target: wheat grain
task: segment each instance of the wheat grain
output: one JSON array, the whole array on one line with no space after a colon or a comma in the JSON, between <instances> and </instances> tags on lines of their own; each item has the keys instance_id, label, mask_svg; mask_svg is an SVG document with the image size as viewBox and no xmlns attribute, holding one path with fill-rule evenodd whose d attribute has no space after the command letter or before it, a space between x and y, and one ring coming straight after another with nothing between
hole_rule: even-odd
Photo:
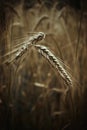
<instances>
[{"instance_id":1,"label":"wheat grain","mask_svg":"<svg viewBox=\"0 0 87 130\"><path fill-rule=\"evenodd\" d=\"M71 77L70 77L67 72L63 67L61 63L60 65L59 59L57 59L53 53L46 47L42 45L35 45L36 49L38 49L38 52L47 59L52 66L57 70L63 79L66 83L68 85L72 87L73 85Z\"/></svg>"}]
</instances>

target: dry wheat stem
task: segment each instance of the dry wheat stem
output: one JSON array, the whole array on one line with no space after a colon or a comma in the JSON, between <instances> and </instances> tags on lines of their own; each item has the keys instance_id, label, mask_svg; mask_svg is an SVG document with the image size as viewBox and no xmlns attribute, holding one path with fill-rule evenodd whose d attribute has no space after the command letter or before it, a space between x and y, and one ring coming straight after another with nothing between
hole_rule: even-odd
<instances>
[{"instance_id":1,"label":"dry wheat stem","mask_svg":"<svg viewBox=\"0 0 87 130\"><path fill-rule=\"evenodd\" d=\"M34 45L38 42L45 38L45 34L42 32L40 32L35 35L29 38L29 40L25 41L23 45L19 48L14 56L8 60L4 62L4 63L8 64L13 62L13 61L18 59L23 55L24 55L29 48L30 46ZM10 54L10 53L9 52L9 54Z\"/></svg>"},{"instance_id":2,"label":"dry wheat stem","mask_svg":"<svg viewBox=\"0 0 87 130\"><path fill-rule=\"evenodd\" d=\"M62 63L61 65L59 59L57 59L53 53L46 47L42 45L35 45L36 48L41 55L46 58L53 67L58 71L62 78L66 83L68 85L72 87L73 85L71 77L68 75L67 71L63 68Z\"/></svg>"},{"instance_id":3,"label":"dry wheat stem","mask_svg":"<svg viewBox=\"0 0 87 130\"><path fill-rule=\"evenodd\" d=\"M42 21L45 20L49 19L50 18L46 15L45 15L41 17L40 18L36 23L32 30L32 31L36 30Z\"/></svg>"},{"instance_id":4,"label":"dry wheat stem","mask_svg":"<svg viewBox=\"0 0 87 130\"><path fill-rule=\"evenodd\" d=\"M47 88L49 87L44 84L39 83L35 82L34 85L36 87L44 89L49 89ZM64 89L54 88L50 88L49 90L53 92L60 93L64 93L65 90Z\"/></svg>"}]
</instances>

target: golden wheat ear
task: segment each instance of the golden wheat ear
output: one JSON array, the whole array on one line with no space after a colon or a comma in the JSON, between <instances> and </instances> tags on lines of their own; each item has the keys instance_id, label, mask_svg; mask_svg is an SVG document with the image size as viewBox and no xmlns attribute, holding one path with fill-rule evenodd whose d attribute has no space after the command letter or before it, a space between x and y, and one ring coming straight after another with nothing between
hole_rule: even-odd
<instances>
[{"instance_id":1,"label":"golden wheat ear","mask_svg":"<svg viewBox=\"0 0 87 130\"><path fill-rule=\"evenodd\" d=\"M60 65L60 61L59 61L57 57L56 59L56 57L46 46L40 45L35 45L36 48L41 55L54 67L58 72L67 85L71 87L73 86L73 83L71 78L68 73L62 65L61 63Z\"/></svg>"}]
</instances>

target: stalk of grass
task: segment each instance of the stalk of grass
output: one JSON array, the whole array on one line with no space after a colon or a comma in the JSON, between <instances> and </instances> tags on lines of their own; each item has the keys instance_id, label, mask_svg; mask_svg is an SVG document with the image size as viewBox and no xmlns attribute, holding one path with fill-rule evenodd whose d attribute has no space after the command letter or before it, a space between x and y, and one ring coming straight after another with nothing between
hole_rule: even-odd
<instances>
[{"instance_id":1,"label":"stalk of grass","mask_svg":"<svg viewBox=\"0 0 87 130\"><path fill-rule=\"evenodd\" d=\"M47 91L48 88L49 87L44 84L36 83L35 81L34 86L39 88L46 89ZM64 89L55 88L51 88L48 90L54 92L59 93L64 93Z\"/></svg>"},{"instance_id":2,"label":"stalk of grass","mask_svg":"<svg viewBox=\"0 0 87 130\"><path fill-rule=\"evenodd\" d=\"M50 18L46 15L43 16L42 15L36 23L32 30L32 31L36 30L43 20L46 20Z\"/></svg>"}]
</instances>

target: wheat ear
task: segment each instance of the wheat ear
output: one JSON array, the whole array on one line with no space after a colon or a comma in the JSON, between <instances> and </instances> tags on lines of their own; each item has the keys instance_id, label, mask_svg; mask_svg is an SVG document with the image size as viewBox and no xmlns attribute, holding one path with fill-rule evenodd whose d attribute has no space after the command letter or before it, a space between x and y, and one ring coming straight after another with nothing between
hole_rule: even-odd
<instances>
[{"instance_id":1,"label":"wheat ear","mask_svg":"<svg viewBox=\"0 0 87 130\"><path fill-rule=\"evenodd\" d=\"M28 49L29 51L29 47L34 45L38 42L44 39L45 38L45 34L42 32L38 32L37 34L29 38L28 40L24 41L24 44L20 47L18 49L14 50L13 51L6 54L5 55L7 56L11 54L11 53L16 51L16 54L11 58L4 62L3 64L6 63L4 64L9 64L13 62L13 61L18 59L24 55L27 51ZM21 44L22 44L22 43L21 42Z\"/></svg>"},{"instance_id":2,"label":"wheat ear","mask_svg":"<svg viewBox=\"0 0 87 130\"><path fill-rule=\"evenodd\" d=\"M73 85L71 77L68 75L68 73L62 65L62 63L61 65L59 59L57 59L55 55L46 47L42 45L35 45L36 48L41 55L47 59L45 60L48 60L51 65L58 71L62 78L66 83L68 85L72 87Z\"/></svg>"}]
</instances>

